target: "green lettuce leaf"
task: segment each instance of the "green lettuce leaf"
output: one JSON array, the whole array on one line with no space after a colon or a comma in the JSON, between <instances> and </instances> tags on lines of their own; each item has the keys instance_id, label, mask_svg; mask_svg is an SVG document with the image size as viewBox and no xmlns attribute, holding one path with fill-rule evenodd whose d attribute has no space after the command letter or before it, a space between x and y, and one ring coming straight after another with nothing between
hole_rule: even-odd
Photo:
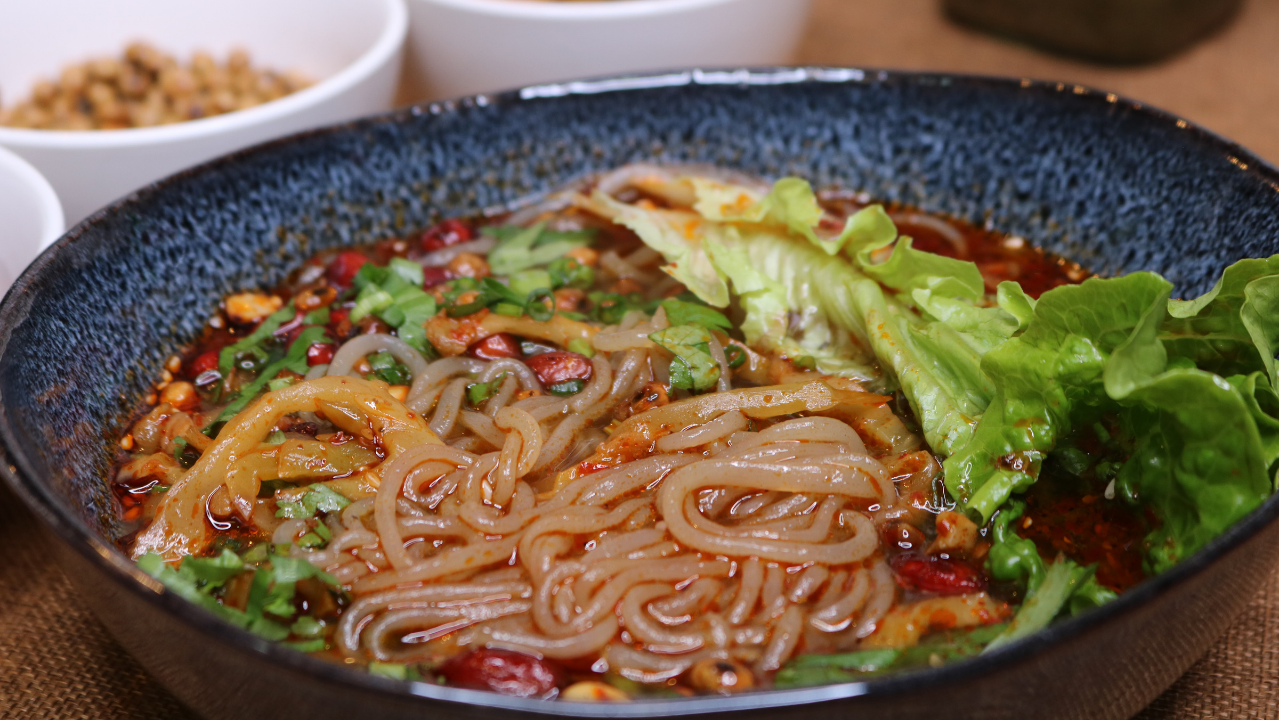
<instances>
[{"instance_id":1,"label":"green lettuce leaf","mask_svg":"<svg viewBox=\"0 0 1280 720\"><path fill-rule=\"evenodd\" d=\"M1001 283L992 305L977 265L916 250L910 238L900 237L884 209L873 205L854 214L835 237L821 229L823 212L807 182L785 178L764 196L746 187L694 178L695 212L632 207L599 194L594 198L668 260L667 270L707 303L724 308L731 289L744 313L740 327L748 342L828 373L859 378L884 391L900 387L916 414L930 448L943 457L947 489L963 508L985 520L1037 479L1041 463L1068 431L1106 415L1118 417L1132 429L1124 440L1134 453L1117 482L1130 501L1149 504L1163 523L1150 537L1152 565L1161 567L1194 550L1261 501L1274 486L1276 448L1277 258L1246 260L1229 267L1211 293L1189 301L1170 300L1171 285L1155 274L1143 273L1052 289L1035 302L1014 283ZM1089 588L1091 580L1072 571L1076 583ZM1233 432L1234 440L1206 441Z\"/></svg>"},{"instance_id":2,"label":"green lettuce leaf","mask_svg":"<svg viewBox=\"0 0 1280 720\"><path fill-rule=\"evenodd\" d=\"M998 390L970 440L944 462L948 490L968 509L985 518L1036 479L1042 459L1069 430L1105 413L1118 418L1130 456L1117 475L1117 493L1130 503L1151 508L1160 522L1146 538L1148 568L1158 573L1199 548L1264 501L1274 489L1276 446L1275 393L1266 373L1267 348L1256 345L1244 322L1246 287L1265 280L1275 267L1274 260L1245 260L1230 267L1210 294L1188 301L1169 301L1172 285L1152 273L1138 273L1054 289L1041 297L1026 331L990 351L982 358L982 368ZM1213 369L1252 369L1250 374L1225 377L1194 365L1198 361ZM1005 551L992 548L993 559ZM1260 342L1271 342L1264 331Z\"/></svg>"},{"instance_id":3,"label":"green lettuce leaf","mask_svg":"<svg viewBox=\"0 0 1280 720\"><path fill-rule=\"evenodd\" d=\"M726 307L729 301L729 292L727 282L706 251L704 239L720 232L718 223L704 222L701 217L692 213L667 210L650 210L622 203L597 190L591 199L614 214L614 221L627 227L637 234L645 244L662 254L668 264L663 269L706 303L715 307Z\"/></svg>"},{"instance_id":4,"label":"green lettuce leaf","mask_svg":"<svg viewBox=\"0 0 1280 720\"><path fill-rule=\"evenodd\" d=\"M1277 256L1266 259L1248 259L1239 261L1228 267L1213 288L1203 296L1190 300L1171 300L1168 305L1168 316L1160 325L1160 337L1170 356L1188 358L1195 366L1224 377L1266 369L1274 387L1277 325Z\"/></svg>"},{"instance_id":5,"label":"green lettuce leaf","mask_svg":"<svg viewBox=\"0 0 1280 720\"><path fill-rule=\"evenodd\" d=\"M1040 297L1027 330L983 355L981 367L997 391L969 439L944 461L947 488L954 498L986 519L1015 491L1025 491L1037 477L1041 463L1058 439L1073 426L1072 413L1084 413L1106 400L1101 381L1107 358L1154 305L1166 301L1171 285L1152 273L1136 273L1112 280L1091 279L1080 285L1059 287Z\"/></svg>"}]
</instances>

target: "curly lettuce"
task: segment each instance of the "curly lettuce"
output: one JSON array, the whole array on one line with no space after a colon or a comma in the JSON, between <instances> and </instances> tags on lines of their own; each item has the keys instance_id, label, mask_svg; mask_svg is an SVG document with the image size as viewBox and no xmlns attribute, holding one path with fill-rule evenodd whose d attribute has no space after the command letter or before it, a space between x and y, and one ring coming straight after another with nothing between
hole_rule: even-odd
<instances>
[{"instance_id":1,"label":"curly lettuce","mask_svg":"<svg viewBox=\"0 0 1280 720\"><path fill-rule=\"evenodd\" d=\"M945 485L963 509L984 522L1037 480L1041 463L1072 430L1106 415L1117 419L1129 457L1115 480L1120 498L1152 509L1160 523L1147 538L1149 569L1159 571L1195 550L1264 501L1275 488L1277 448L1277 258L1243 260L1229 267L1212 291L1192 300L1170 300L1172 285L1155 274L1139 273L1056 288L1034 301L1015 283L1002 283L994 297L985 295L982 276L974 264L917 250L878 205L851 215L841 227L827 221L810 185L797 178L781 179L767 194L721 181L687 177L696 198L690 210L651 209L595 197L668 261L667 270L707 304L722 308L735 296L743 313L740 327L748 342L795 359L808 359L822 372L861 379L885 391L899 387L915 412L928 445L944 459ZM1059 572L1067 585L1086 582L1082 574Z\"/></svg>"}]
</instances>

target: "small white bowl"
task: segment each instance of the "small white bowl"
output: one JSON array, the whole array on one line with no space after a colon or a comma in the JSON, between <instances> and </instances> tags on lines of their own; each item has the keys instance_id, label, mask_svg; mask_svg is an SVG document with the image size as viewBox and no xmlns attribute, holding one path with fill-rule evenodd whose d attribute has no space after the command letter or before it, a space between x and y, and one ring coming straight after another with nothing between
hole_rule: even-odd
<instances>
[{"instance_id":1,"label":"small white bowl","mask_svg":"<svg viewBox=\"0 0 1280 720\"><path fill-rule=\"evenodd\" d=\"M575 78L679 68L777 65L790 62L804 29L811 0L619 0L592 2L554 2L546 0L409 0L410 25L405 84L417 99L440 99Z\"/></svg>"},{"instance_id":2,"label":"small white bowl","mask_svg":"<svg viewBox=\"0 0 1280 720\"><path fill-rule=\"evenodd\" d=\"M99 56L119 57L128 43L142 39L186 62L195 50L209 50L221 63L233 48L244 47L255 67L280 71L299 70L318 82L302 91L250 109L167 126L119 130L71 132L0 127L0 143L38 167L57 191L72 225L109 202L141 186L189 166L274 137L389 109L394 102L407 27L407 12L402 0L220 0L213 2L186 0L42 0L6 3L0 27L0 97L8 106L28 97L38 78L56 78L64 66Z\"/></svg>"},{"instance_id":3,"label":"small white bowl","mask_svg":"<svg viewBox=\"0 0 1280 720\"><path fill-rule=\"evenodd\" d=\"M63 210L57 195L46 179L31 165L13 153L0 148L0 296L4 293L27 265L45 248L63 234L65 228Z\"/></svg>"}]
</instances>

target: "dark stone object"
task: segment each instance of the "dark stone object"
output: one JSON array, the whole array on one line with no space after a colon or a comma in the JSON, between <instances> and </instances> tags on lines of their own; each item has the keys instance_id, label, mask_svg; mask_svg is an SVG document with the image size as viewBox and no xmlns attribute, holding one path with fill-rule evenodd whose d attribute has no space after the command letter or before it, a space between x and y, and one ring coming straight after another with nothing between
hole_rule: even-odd
<instances>
[{"instance_id":1,"label":"dark stone object","mask_svg":"<svg viewBox=\"0 0 1280 720\"><path fill-rule=\"evenodd\" d=\"M1106 275L1148 268L1166 275L1184 297L1204 292L1232 259L1272 255L1277 247L1277 170L1238 146L1167 114L1085 88L1010 80L836 69L693 72L556 85L420 107L277 141L198 167L143 189L79 224L26 270L0 306L0 434L7 457L0 471L56 537L60 562L110 630L180 699L209 717L375 717L506 718L539 716L642 717L710 713L757 717L998 718L1127 718L1171 684L1222 632L1277 564L1277 503L1275 497L1193 557L1104 607L976 660L861 683L788 691L610 706L543 702L375 677L298 654L231 627L171 594L135 568L113 543L119 532L106 482L117 439L168 355L191 341L225 292L272 285L318 249L406 234L438 219L520 204L572 178L631 162L710 163L772 177L794 174L1017 233Z\"/></svg>"},{"instance_id":2,"label":"dark stone object","mask_svg":"<svg viewBox=\"0 0 1280 720\"><path fill-rule=\"evenodd\" d=\"M1101 63L1125 65L1152 63L1174 55L1225 26L1238 12L1243 0L943 0L943 9L952 19L980 30L1001 35L1064 55Z\"/></svg>"}]
</instances>

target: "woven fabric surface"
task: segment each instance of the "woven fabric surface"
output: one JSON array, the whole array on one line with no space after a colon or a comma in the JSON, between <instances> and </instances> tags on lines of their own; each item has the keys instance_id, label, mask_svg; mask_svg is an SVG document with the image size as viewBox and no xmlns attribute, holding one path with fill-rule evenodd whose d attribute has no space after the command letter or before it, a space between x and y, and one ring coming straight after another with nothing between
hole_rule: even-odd
<instances>
[{"instance_id":1,"label":"woven fabric surface","mask_svg":"<svg viewBox=\"0 0 1280 720\"><path fill-rule=\"evenodd\" d=\"M0 562L0 720L49 718L183 720L195 717L157 683L107 634L57 567L49 562L44 537L33 517L0 484L0 547L7 548L5 561ZM1273 579L1220 641L1187 674L1138 716L1138 720L1273 720L1277 717L1278 695L1277 584Z\"/></svg>"}]
</instances>

